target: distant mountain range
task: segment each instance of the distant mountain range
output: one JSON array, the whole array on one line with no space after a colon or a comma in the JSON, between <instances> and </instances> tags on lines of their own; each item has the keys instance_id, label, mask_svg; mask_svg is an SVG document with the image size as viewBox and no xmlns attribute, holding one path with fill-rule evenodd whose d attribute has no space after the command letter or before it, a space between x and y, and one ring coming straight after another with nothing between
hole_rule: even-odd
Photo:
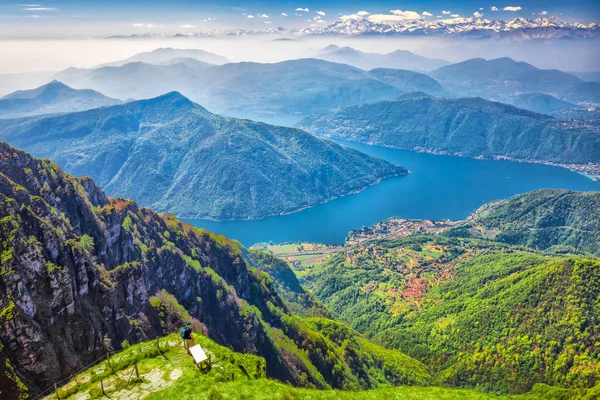
<instances>
[{"instance_id":1,"label":"distant mountain range","mask_svg":"<svg viewBox=\"0 0 600 400\"><path fill-rule=\"evenodd\" d=\"M547 70L538 68L525 62L519 62L507 57L488 60L481 58L476 58L442 67L428 74L444 85L448 90L462 96L477 96L500 101L507 101L524 92L539 92L553 95L567 101L587 103L600 103L600 82L585 82L573 75L555 69Z\"/></svg>"},{"instance_id":2,"label":"distant mountain range","mask_svg":"<svg viewBox=\"0 0 600 400\"><path fill-rule=\"evenodd\" d=\"M24 90L18 91L0 98L0 118L12 118L44 114L72 112L86 110L104 106L120 104L120 100L111 98L93 90L87 89L77 90L56 81L53 81L47 84L31 90Z\"/></svg>"},{"instance_id":3,"label":"distant mountain range","mask_svg":"<svg viewBox=\"0 0 600 400\"><path fill-rule=\"evenodd\" d=\"M523 93L510 100L510 104L514 105L520 108L531 111L550 115L560 119L569 120L573 119L578 120L600 120L600 110L596 107L591 107L587 108L584 106L561 100L553 96L541 93Z\"/></svg>"},{"instance_id":4,"label":"distant mountain range","mask_svg":"<svg viewBox=\"0 0 600 400\"><path fill-rule=\"evenodd\" d=\"M570 164L600 163L600 123L596 121L561 121L548 116L527 111L505 104L487 101L480 98L445 99L432 97L422 92L404 96L394 101L386 101L341 109L327 114L308 117L297 126L321 136L387 146L410 150L422 150L431 152L476 157L506 157L514 159Z\"/></svg>"},{"instance_id":5,"label":"distant mountain range","mask_svg":"<svg viewBox=\"0 0 600 400\"><path fill-rule=\"evenodd\" d=\"M393 98L405 93L417 90L439 95L444 93L442 86L432 78L416 72L403 70L375 71L365 71L351 66L314 59L291 60L272 64L246 62L213 66L190 58L165 65L156 65L139 62L128 63L120 67L104 67L87 70L68 69L58 74L56 78L76 88L90 88L124 100L131 98L137 99L154 97L173 90L178 91L212 111L236 117L247 118L281 124L292 124L311 114L328 111L336 108Z\"/></svg>"},{"instance_id":6,"label":"distant mountain range","mask_svg":"<svg viewBox=\"0 0 600 400\"><path fill-rule=\"evenodd\" d=\"M157 64L168 63L174 59L184 59L188 58L197 60L209 64L220 65L230 62L227 58L199 49L185 49L163 48L159 48L152 51L137 54L123 60L98 65L96 68L107 66L121 66L133 62L142 62L150 64Z\"/></svg>"},{"instance_id":7,"label":"distant mountain range","mask_svg":"<svg viewBox=\"0 0 600 400\"><path fill-rule=\"evenodd\" d=\"M548 114L552 115L561 113L570 110L577 109L578 105L564 101L550 95L542 93L524 93L517 96L512 102L512 104L520 108L535 112Z\"/></svg>"},{"instance_id":8,"label":"distant mountain range","mask_svg":"<svg viewBox=\"0 0 600 400\"><path fill-rule=\"evenodd\" d=\"M351 36L447 36L479 39L484 38L493 38L518 40L560 39L579 38L597 38L600 34L600 27L597 23L586 24L565 22L554 16L532 19L518 17L508 21L500 20L491 20L473 17L467 18L459 17L455 18L430 20L420 19L401 23L371 22L368 17L354 16L348 16L328 25L321 27L297 28L287 28L279 27L260 30L216 30L207 32L194 30L169 34L158 34L148 33L128 35L116 35L109 38L162 37L203 37L224 36L271 35L310 36L332 35Z\"/></svg>"},{"instance_id":9,"label":"distant mountain range","mask_svg":"<svg viewBox=\"0 0 600 400\"><path fill-rule=\"evenodd\" d=\"M0 139L27 150L39 157L50 157L72 174L90 176L111 195L134 199L143 205L189 217L223 219L258 218L292 212L361 190L384 178L407 173L406 169L317 137L300 130L214 115L175 91L157 98L132 102L116 106L44 118L36 117L18 120L0 120Z\"/></svg>"},{"instance_id":10,"label":"distant mountain range","mask_svg":"<svg viewBox=\"0 0 600 400\"><path fill-rule=\"evenodd\" d=\"M600 33L600 27L596 24L567 23L555 17L530 19L518 17L508 21L483 19L474 17L466 18L439 19L430 21L426 20L414 20L403 23L374 23L363 17L355 16L353 17L339 20L329 26L313 28L303 31L303 33L313 35L329 35L327 34L356 36L367 35L395 35L418 36L443 35L476 38L505 38L525 40L530 39L548 39L570 37L597 37Z\"/></svg>"},{"instance_id":11,"label":"distant mountain range","mask_svg":"<svg viewBox=\"0 0 600 400\"><path fill-rule=\"evenodd\" d=\"M367 53L348 47L341 47L334 45L330 45L325 48L307 53L308 56L338 63L342 63L350 65L366 70L377 68L390 68L412 70L430 71L442 67L451 63L440 59L431 59L418 55L406 50L397 50L393 52L385 54L373 53Z\"/></svg>"}]
</instances>

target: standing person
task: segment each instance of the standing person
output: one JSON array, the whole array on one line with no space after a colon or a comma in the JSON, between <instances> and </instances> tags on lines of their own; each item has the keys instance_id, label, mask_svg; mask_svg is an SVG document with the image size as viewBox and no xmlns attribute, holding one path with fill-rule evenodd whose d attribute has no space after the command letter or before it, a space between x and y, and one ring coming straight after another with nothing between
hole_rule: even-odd
<instances>
[{"instance_id":1,"label":"standing person","mask_svg":"<svg viewBox=\"0 0 600 400\"><path fill-rule=\"evenodd\" d=\"M182 338L184 343L184 347L185 347L189 355L189 349L195 345L192 335L191 322L186 322L184 328L180 330L180 335Z\"/></svg>"}]
</instances>

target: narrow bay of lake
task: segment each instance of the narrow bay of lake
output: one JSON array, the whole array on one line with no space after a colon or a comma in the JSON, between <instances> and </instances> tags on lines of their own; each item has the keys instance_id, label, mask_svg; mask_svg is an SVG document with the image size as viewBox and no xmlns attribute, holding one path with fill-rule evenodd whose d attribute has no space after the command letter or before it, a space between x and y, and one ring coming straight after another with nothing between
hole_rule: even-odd
<instances>
[{"instance_id":1,"label":"narrow bay of lake","mask_svg":"<svg viewBox=\"0 0 600 400\"><path fill-rule=\"evenodd\" d=\"M406 167L412 172L406 176L387 179L357 194L347 196L292 214L256 220L223 221L219 222L204 220L187 220L193 224L237 240L247 246L260 242L275 242L302 241L341 244L350 230L373 224L393 216L421 219L463 219L481 205L492 200L503 199L516 194L543 188L559 188L580 191L600 191L600 184L584 176L560 167L507 161L479 160L463 157L434 155L355 143L338 141L342 144Z\"/></svg>"}]
</instances>

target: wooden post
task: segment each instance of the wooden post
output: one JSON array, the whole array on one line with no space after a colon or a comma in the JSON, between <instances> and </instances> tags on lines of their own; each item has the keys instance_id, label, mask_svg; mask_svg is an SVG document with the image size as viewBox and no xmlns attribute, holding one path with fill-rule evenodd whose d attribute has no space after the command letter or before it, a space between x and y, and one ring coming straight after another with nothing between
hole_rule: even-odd
<instances>
[{"instance_id":1,"label":"wooden post","mask_svg":"<svg viewBox=\"0 0 600 400\"><path fill-rule=\"evenodd\" d=\"M164 352L161 350L159 341L160 339L160 337L157 337L157 342L156 340L157 347L159 351L159 352L163 357L165 360L169 360L168 359Z\"/></svg>"},{"instance_id":2,"label":"wooden post","mask_svg":"<svg viewBox=\"0 0 600 400\"><path fill-rule=\"evenodd\" d=\"M103 379L100 379L101 388L102 394L106 396L105 389L104 391Z\"/></svg>"},{"instance_id":3,"label":"wooden post","mask_svg":"<svg viewBox=\"0 0 600 400\"><path fill-rule=\"evenodd\" d=\"M60 400L60 398L58 392L57 384L55 382L54 387L54 388L56 396L57 399Z\"/></svg>"},{"instance_id":4,"label":"wooden post","mask_svg":"<svg viewBox=\"0 0 600 400\"><path fill-rule=\"evenodd\" d=\"M106 356L108 365L111 370L113 370L112 366L110 362L109 352L108 354L107 352Z\"/></svg>"},{"instance_id":5,"label":"wooden post","mask_svg":"<svg viewBox=\"0 0 600 400\"><path fill-rule=\"evenodd\" d=\"M139 379L139 373L137 364L137 360L134 364L135 371L137 379L138 377Z\"/></svg>"},{"instance_id":6,"label":"wooden post","mask_svg":"<svg viewBox=\"0 0 600 400\"><path fill-rule=\"evenodd\" d=\"M235 378L234 377L234 372L232 372L232 382Z\"/></svg>"}]
</instances>

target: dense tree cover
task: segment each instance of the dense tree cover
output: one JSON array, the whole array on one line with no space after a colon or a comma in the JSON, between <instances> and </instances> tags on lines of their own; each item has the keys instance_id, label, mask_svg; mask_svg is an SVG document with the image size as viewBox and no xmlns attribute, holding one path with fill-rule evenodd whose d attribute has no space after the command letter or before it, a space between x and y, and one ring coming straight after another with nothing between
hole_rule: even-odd
<instances>
[{"instance_id":1,"label":"dense tree cover","mask_svg":"<svg viewBox=\"0 0 600 400\"><path fill-rule=\"evenodd\" d=\"M600 378L599 317L598 303L600 299L600 261L584 259L553 259L540 263L539 259L521 255L478 256L457 268L457 280L441 285L434 297L439 303L405 319L399 326L380 333L377 338L439 368L443 382L456 386L477 388L489 391L520 393L531 390L534 384L540 382L555 386L573 388L589 388L597 384Z\"/></svg>"},{"instance_id":2,"label":"dense tree cover","mask_svg":"<svg viewBox=\"0 0 600 400\"><path fill-rule=\"evenodd\" d=\"M491 242L421 236L414 236L396 240L384 240L353 246L329 259L306 274L302 281L338 317L374 340L388 347L399 349L428 365L443 384L501 393L526 393L539 383L548 385L547 390L557 396L561 389L582 389L594 387L600 379L600 336L598 332L600 319L600 261L580 257L562 258L546 256Z\"/></svg>"},{"instance_id":3,"label":"dense tree cover","mask_svg":"<svg viewBox=\"0 0 600 400\"><path fill-rule=\"evenodd\" d=\"M256 250L249 250L247 258L252 265L265 272L272 278L278 293L286 300L287 304L294 313L301 316L310 317L314 316L319 317L329 317L330 315L320 301L311 293L304 290L290 266L283 260L266 251Z\"/></svg>"},{"instance_id":4,"label":"dense tree cover","mask_svg":"<svg viewBox=\"0 0 600 400\"><path fill-rule=\"evenodd\" d=\"M504 245L468 240L420 235L391 240L380 240L349 247L343 252L337 253L321 264L316 266L302 277L301 283L323 301L332 314L368 336L372 336L381 331L396 324L399 317L421 307L428 300L425 294L430 288L453 278L457 261L481 253L493 251L514 251Z\"/></svg>"},{"instance_id":5,"label":"dense tree cover","mask_svg":"<svg viewBox=\"0 0 600 400\"><path fill-rule=\"evenodd\" d=\"M569 248L600 255L600 192L574 192L565 190L545 189L517 195L508 199L488 203L477 210L463 222L446 233L449 236L473 237L486 238L511 244L519 244L538 249L553 248L558 252Z\"/></svg>"}]
</instances>

